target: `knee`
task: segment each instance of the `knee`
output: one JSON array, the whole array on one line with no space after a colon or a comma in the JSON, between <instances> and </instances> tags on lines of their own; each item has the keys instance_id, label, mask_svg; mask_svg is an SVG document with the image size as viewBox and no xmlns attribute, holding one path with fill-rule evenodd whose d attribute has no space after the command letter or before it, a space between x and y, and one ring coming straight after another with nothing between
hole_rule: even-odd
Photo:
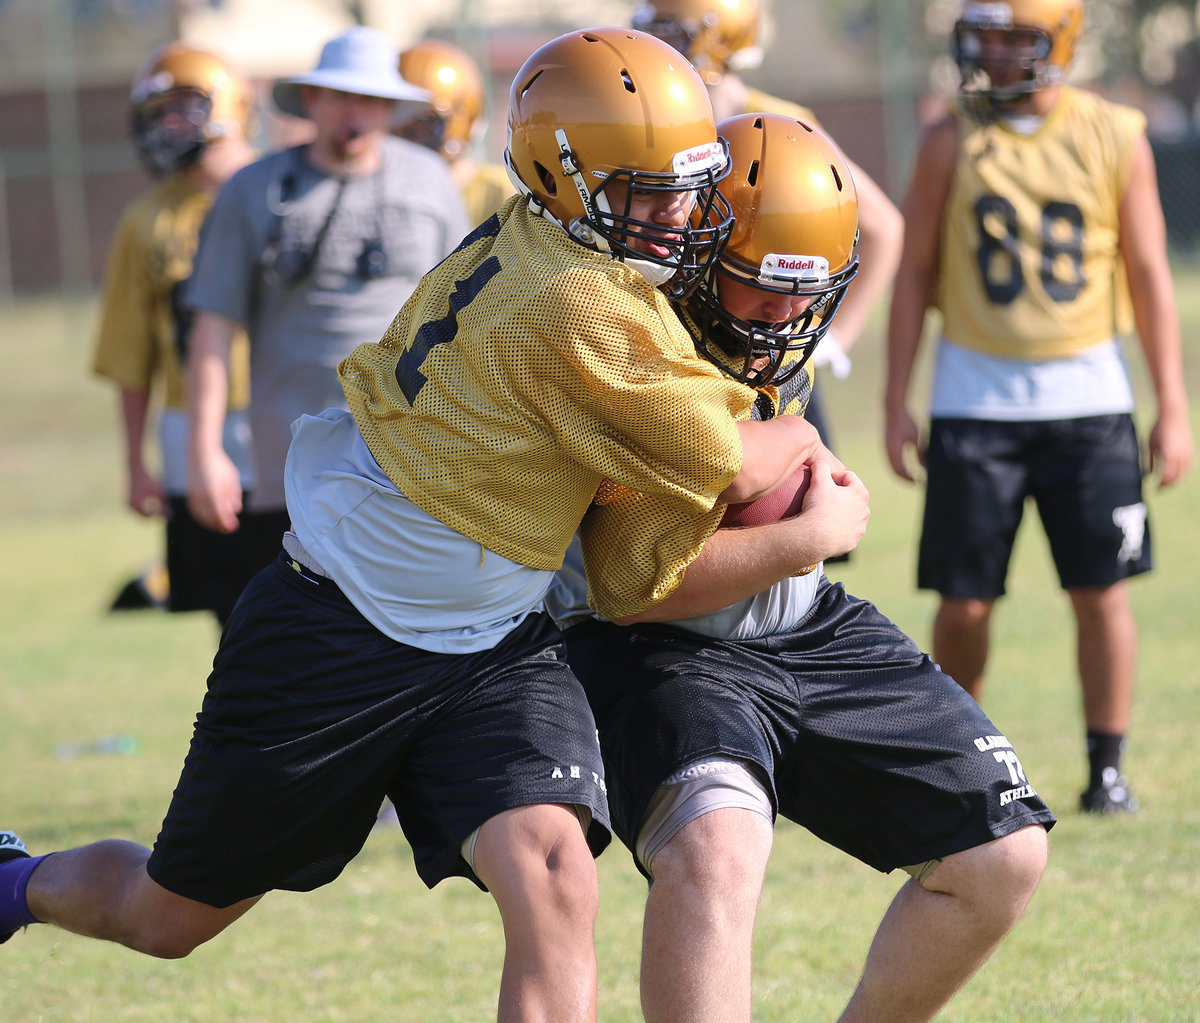
<instances>
[{"instance_id":1,"label":"knee","mask_svg":"<svg viewBox=\"0 0 1200 1023\"><path fill-rule=\"evenodd\" d=\"M771 848L772 832L770 822L756 813L744 810L717 810L703 815L682 828L655 856L651 865L654 886L698 897L710 905L726 904L736 906L746 902L757 903Z\"/></svg>"},{"instance_id":2,"label":"knee","mask_svg":"<svg viewBox=\"0 0 1200 1023\"><path fill-rule=\"evenodd\" d=\"M548 913L555 918L576 921L594 920L600 903L595 861L574 811L560 807L538 806L503 814L481 830L475 853L475 869L504 912L506 907L518 912L534 909L537 914Z\"/></svg>"},{"instance_id":3,"label":"knee","mask_svg":"<svg viewBox=\"0 0 1200 1023\"><path fill-rule=\"evenodd\" d=\"M137 922L134 929L122 939L122 943L139 952L158 959L172 960L185 958L200 946L219 934L227 921L223 919L218 923L211 910L205 907L199 915L182 906L162 907L161 912L149 915Z\"/></svg>"},{"instance_id":4,"label":"knee","mask_svg":"<svg viewBox=\"0 0 1200 1023\"><path fill-rule=\"evenodd\" d=\"M135 935L130 936L124 942L129 948L155 958L167 960L181 959L187 956L203 943L203 939L194 940L182 934L151 927L150 929L143 928Z\"/></svg>"},{"instance_id":5,"label":"knee","mask_svg":"<svg viewBox=\"0 0 1200 1023\"><path fill-rule=\"evenodd\" d=\"M1005 930L1012 926L1021 915L1037 887L1046 867L1048 856L1048 839L1046 830L1040 825L1030 825L1018 831L969 850L949 856L924 882L926 888L959 897L982 918Z\"/></svg>"},{"instance_id":6,"label":"knee","mask_svg":"<svg viewBox=\"0 0 1200 1023\"><path fill-rule=\"evenodd\" d=\"M984 628L989 623L994 601L971 598L943 598L939 607L938 616L941 624L946 627L963 630Z\"/></svg>"},{"instance_id":7,"label":"knee","mask_svg":"<svg viewBox=\"0 0 1200 1023\"><path fill-rule=\"evenodd\" d=\"M565 840L557 842L549 849L544 861L545 865L544 876L547 895L561 917L578 920L595 920L599 902L598 878L595 860L585 839L579 833L569 834Z\"/></svg>"},{"instance_id":8,"label":"knee","mask_svg":"<svg viewBox=\"0 0 1200 1023\"><path fill-rule=\"evenodd\" d=\"M1042 825L1031 825L984 846L988 853L991 864L990 875L1014 894L1024 894L1024 901L1028 901L1039 883L1048 862L1048 833Z\"/></svg>"}]
</instances>

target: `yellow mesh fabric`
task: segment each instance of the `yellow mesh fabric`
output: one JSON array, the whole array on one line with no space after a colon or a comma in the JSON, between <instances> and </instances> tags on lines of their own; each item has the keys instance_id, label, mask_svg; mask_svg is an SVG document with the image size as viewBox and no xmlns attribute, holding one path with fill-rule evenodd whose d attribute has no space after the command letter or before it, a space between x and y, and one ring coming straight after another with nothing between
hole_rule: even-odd
<instances>
[{"instance_id":1,"label":"yellow mesh fabric","mask_svg":"<svg viewBox=\"0 0 1200 1023\"><path fill-rule=\"evenodd\" d=\"M593 497L605 479L639 494L654 494L679 527L661 532L652 559L630 558L626 568L633 591L653 593L656 566L694 555L697 535L721 516L713 502L740 470L741 447L734 418L744 414L754 395L700 358L665 298L632 269L574 243L559 227L529 213L526 199L514 197L422 282L379 343L362 345L341 363L339 372L351 411L373 455L396 486L424 510L489 549L531 567L556 570Z\"/></svg>"},{"instance_id":2,"label":"yellow mesh fabric","mask_svg":"<svg viewBox=\"0 0 1200 1023\"><path fill-rule=\"evenodd\" d=\"M1142 112L1110 103L1091 93L1066 87L1034 136L1023 136L998 123L980 124L958 110L960 153L943 220L937 295L945 335L956 344L1000 357L1034 360L1068 357L1131 328L1130 305L1119 248L1119 206L1129 178L1134 143L1146 124ZM1010 248L1017 253L1017 264L1011 262ZM990 280L981 272L981 258Z\"/></svg>"},{"instance_id":3,"label":"yellow mesh fabric","mask_svg":"<svg viewBox=\"0 0 1200 1023\"><path fill-rule=\"evenodd\" d=\"M190 276L201 224L212 202L212 194L195 188L176 175L163 182L125 209L109 254L102 303L102 311L93 360L93 372L133 391L150 392L157 376L162 375L164 406L177 409L186 407L185 369L180 353L176 313L177 291ZM231 353L229 408L244 409L249 398L249 363L246 337L239 333Z\"/></svg>"},{"instance_id":4,"label":"yellow mesh fabric","mask_svg":"<svg viewBox=\"0 0 1200 1023\"><path fill-rule=\"evenodd\" d=\"M679 585L685 571L723 517L727 505L719 503L703 518L680 517L662 495L639 493L606 480L596 493L595 501L581 525L580 536L589 588L588 603L603 616L617 618L636 613L664 600ZM768 395L777 413L802 414L812 390L808 367L785 385L783 394L772 385L758 391L737 383L747 400L739 418L748 419L754 399L760 394ZM630 573L630 565L646 566L640 572ZM798 357L790 354L788 363Z\"/></svg>"}]
</instances>

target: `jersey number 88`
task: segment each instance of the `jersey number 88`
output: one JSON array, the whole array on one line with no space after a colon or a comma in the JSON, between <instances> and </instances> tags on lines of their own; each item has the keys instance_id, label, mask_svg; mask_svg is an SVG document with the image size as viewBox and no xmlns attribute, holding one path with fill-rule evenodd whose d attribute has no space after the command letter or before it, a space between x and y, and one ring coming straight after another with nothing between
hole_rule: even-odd
<instances>
[{"instance_id":1,"label":"jersey number 88","mask_svg":"<svg viewBox=\"0 0 1200 1023\"><path fill-rule=\"evenodd\" d=\"M1016 299L1026 285L1019 255L1017 212L1011 202L1001 196L989 194L979 197L974 207L980 239L976 254L986 294L993 304L1008 305ZM1085 283L1082 271L1083 243L1083 216L1078 206L1069 202L1050 201L1042 209L1040 256L1040 278L1047 296L1054 302L1070 302L1076 297Z\"/></svg>"}]
</instances>

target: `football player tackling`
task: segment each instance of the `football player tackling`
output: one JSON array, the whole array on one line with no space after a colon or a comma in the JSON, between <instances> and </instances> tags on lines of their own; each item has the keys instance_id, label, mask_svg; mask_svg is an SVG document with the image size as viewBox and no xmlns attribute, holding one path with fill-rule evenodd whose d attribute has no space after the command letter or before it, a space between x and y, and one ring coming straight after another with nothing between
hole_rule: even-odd
<instances>
[{"instance_id":1,"label":"football player tackling","mask_svg":"<svg viewBox=\"0 0 1200 1023\"><path fill-rule=\"evenodd\" d=\"M271 889L308 890L332 881L363 846L385 796L391 798L426 884L461 875L488 889L498 905L506 940L499 1019L572 1023L596 1018L593 930L598 897L594 855L608 842L608 814L594 720L542 598L601 482L661 498L676 529L648 538L661 570L640 565L621 614L641 610L673 584L657 577L681 570L719 520L725 501L757 497L813 457L815 430L796 415L765 423L738 422L756 395L698 356L658 284L682 292L709 265L729 227L714 188L728 164L701 80L668 45L628 29L571 32L541 47L520 69L510 93L508 162L520 191L423 279L380 343L360 346L340 367L350 409L298 419L285 473L292 527L282 556L251 580L223 636L183 772L154 849L114 840L31 858L12 832L0 832L0 942L37 920L163 957L181 957L231 924Z\"/></svg>"},{"instance_id":2,"label":"football player tackling","mask_svg":"<svg viewBox=\"0 0 1200 1023\"><path fill-rule=\"evenodd\" d=\"M897 475L913 479L912 448L928 473L917 585L941 594L933 628L933 656L977 700L982 693L994 603L1004 593L1009 557L1027 498L1034 500L1073 613L1090 774L1079 801L1084 812L1129 813L1138 805L1121 771L1121 752L1131 719L1138 632L1125 581L1152 568L1131 388L1121 348L1130 306L1159 406L1148 440L1150 467L1167 486L1189 471L1192 443L1181 365L1181 343L1152 154L1142 113L1062 83L1083 21L1083 0L968 2L954 30L953 52L962 75L962 104L928 129L920 145L905 209L908 230L891 306L885 416L887 455ZM941 312L928 441L923 443L906 403L928 305Z\"/></svg>"},{"instance_id":3,"label":"football player tackling","mask_svg":"<svg viewBox=\"0 0 1200 1023\"><path fill-rule=\"evenodd\" d=\"M593 706L604 758L613 826L651 882L645 912L641 978L642 1008L648 1023L751 1020L751 953L755 913L779 813L880 871L902 868L910 874L880 925L843 1021L927 1021L988 957L1022 912L1043 871L1052 815L1025 778L1013 749L975 703L872 606L826 580L818 562L854 547L866 528L868 495L861 482L824 451L812 463L812 480L800 514L768 525L718 529L668 600L617 625L588 612L583 590L601 602L619 570L620 551L636 550L658 528L660 500L652 495L620 495L590 511L581 534L586 580L578 557L570 558L552 594L552 610L565 629L569 659ZM826 135L789 117L747 114L717 125L730 147L731 173L719 186L732 202L736 225L718 264L681 308L702 352L753 395L755 417L804 406L809 382L803 366L833 318L856 268L857 199L845 159Z\"/></svg>"}]
</instances>

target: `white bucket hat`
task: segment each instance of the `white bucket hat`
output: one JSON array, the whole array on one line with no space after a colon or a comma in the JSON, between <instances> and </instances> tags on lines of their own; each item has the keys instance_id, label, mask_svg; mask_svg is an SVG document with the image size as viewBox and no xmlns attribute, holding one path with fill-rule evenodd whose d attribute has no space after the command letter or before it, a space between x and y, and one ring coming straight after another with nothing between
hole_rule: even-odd
<instances>
[{"instance_id":1,"label":"white bucket hat","mask_svg":"<svg viewBox=\"0 0 1200 1023\"><path fill-rule=\"evenodd\" d=\"M280 80L273 85L272 98L277 108L283 113L302 118L308 117L301 99L302 88L307 85L327 88L353 94L421 104L430 102L430 94L406 81L398 72L399 55L389 38L380 31L362 26L350 29L327 42L322 49L317 67L309 73Z\"/></svg>"}]
</instances>

